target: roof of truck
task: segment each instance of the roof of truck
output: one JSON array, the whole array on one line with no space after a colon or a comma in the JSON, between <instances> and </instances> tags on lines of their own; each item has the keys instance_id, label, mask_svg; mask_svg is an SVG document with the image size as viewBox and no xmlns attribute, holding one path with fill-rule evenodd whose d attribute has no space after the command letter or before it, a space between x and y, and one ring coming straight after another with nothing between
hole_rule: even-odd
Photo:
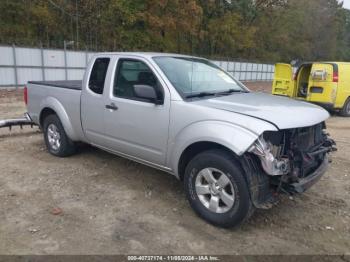
<instances>
[{"instance_id":1,"label":"roof of truck","mask_svg":"<svg viewBox=\"0 0 350 262\"><path fill-rule=\"evenodd\" d=\"M172 53L151 52L103 52L101 53L96 53L96 55L127 55L140 56L150 58L150 57L163 56L169 56L186 57L199 58L199 57L188 55Z\"/></svg>"}]
</instances>

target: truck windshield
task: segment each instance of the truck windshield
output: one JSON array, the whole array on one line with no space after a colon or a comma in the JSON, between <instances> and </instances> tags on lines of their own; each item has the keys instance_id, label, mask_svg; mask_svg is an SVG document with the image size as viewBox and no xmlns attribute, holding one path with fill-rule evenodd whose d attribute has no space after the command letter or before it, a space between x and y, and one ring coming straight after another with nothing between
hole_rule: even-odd
<instances>
[{"instance_id":1,"label":"truck windshield","mask_svg":"<svg viewBox=\"0 0 350 262\"><path fill-rule=\"evenodd\" d=\"M172 84L175 87L182 97L187 98L213 96L222 95L226 95L237 92L249 92L245 87L226 72L207 60L198 58L186 57L153 57L154 60L164 73Z\"/></svg>"}]
</instances>

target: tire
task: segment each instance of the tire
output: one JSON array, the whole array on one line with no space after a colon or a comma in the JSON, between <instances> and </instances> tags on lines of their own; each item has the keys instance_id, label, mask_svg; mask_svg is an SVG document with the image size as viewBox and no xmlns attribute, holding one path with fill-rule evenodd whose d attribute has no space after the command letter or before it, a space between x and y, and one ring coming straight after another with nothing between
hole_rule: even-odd
<instances>
[{"instance_id":1,"label":"tire","mask_svg":"<svg viewBox=\"0 0 350 262\"><path fill-rule=\"evenodd\" d=\"M195 156L186 167L184 179L185 189L186 194L191 206L200 217L212 224L219 227L228 228L238 226L248 219L254 213L254 208L250 197L250 193L242 170L238 161L230 154L222 150L209 150ZM213 183L209 183L207 178L214 179Z\"/></svg>"},{"instance_id":2,"label":"tire","mask_svg":"<svg viewBox=\"0 0 350 262\"><path fill-rule=\"evenodd\" d=\"M345 103L343 107L340 111L340 115L344 117L350 117L350 98L348 98Z\"/></svg>"},{"instance_id":3,"label":"tire","mask_svg":"<svg viewBox=\"0 0 350 262\"><path fill-rule=\"evenodd\" d=\"M52 155L60 157L66 157L71 155L76 152L76 146L72 140L68 137L58 116L53 114L47 116L44 120L43 125L43 130L45 143L48 150Z\"/></svg>"}]
</instances>

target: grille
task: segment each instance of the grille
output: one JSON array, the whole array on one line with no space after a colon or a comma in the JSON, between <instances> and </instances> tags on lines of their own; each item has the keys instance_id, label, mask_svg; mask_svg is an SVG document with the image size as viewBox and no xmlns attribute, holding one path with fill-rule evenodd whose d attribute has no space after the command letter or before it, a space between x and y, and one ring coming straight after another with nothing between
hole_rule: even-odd
<instances>
[{"instance_id":1,"label":"grille","mask_svg":"<svg viewBox=\"0 0 350 262\"><path fill-rule=\"evenodd\" d=\"M292 135L292 139L295 144L295 145L299 150L304 152L309 150L321 145L323 141L323 135L322 131L324 126L323 127L323 123L316 125L315 126L297 129L296 130L294 135Z\"/></svg>"},{"instance_id":2,"label":"grille","mask_svg":"<svg viewBox=\"0 0 350 262\"><path fill-rule=\"evenodd\" d=\"M273 145L273 150L276 156L285 156L289 155L290 150L294 152L308 152L313 151L322 145L324 141L325 136L323 134L323 130L325 126L324 122L316 125L309 127L293 129L289 129L276 132L274 131L269 131L264 133L264 139Z\"/></svg>"}]
</instances>

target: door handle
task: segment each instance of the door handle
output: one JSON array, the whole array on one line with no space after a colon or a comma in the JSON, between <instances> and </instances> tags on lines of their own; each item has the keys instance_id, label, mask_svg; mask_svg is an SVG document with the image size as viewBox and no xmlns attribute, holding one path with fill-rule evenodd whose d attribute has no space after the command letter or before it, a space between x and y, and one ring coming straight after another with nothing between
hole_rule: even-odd
<instances>
[{"instance_id":1,"label":"door handle","mask_svg":"<svg viewBox=\"0 0 350 262\"><path fill-rule=\"evenodd\" d=\"M109 104L111 105L106 105L105 108L111 110L115 111L119 109L118 108L114 103Z\"/></svg>"}]
</instances>

